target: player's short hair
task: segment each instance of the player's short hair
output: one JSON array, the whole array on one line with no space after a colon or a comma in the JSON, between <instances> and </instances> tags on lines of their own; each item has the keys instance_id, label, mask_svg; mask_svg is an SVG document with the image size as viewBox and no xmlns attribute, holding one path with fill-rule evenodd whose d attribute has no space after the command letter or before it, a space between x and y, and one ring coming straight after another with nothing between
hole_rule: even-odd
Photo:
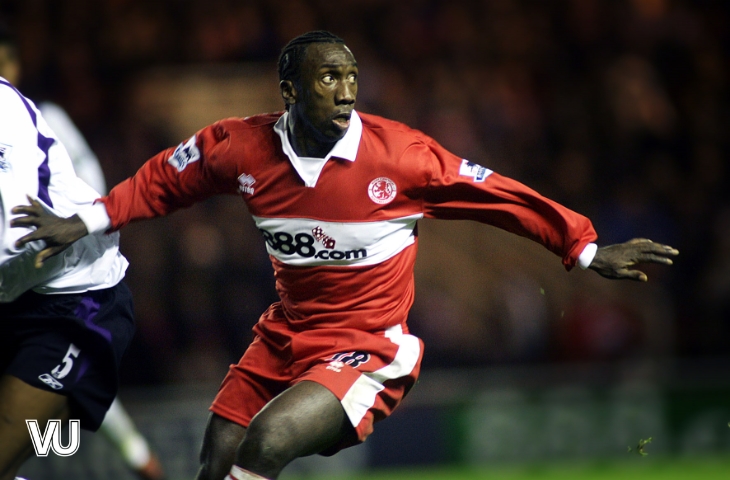
<instances>
[{"instance_id":1,"label":"player's short hair","mask_svg":"<svg viewBox=\"0 0 730 480\"><path fill-rule=\"evenodd\" d=\"M291 81L299 87L301 78L301 66L306 55L307 47L313 43L336 43L343 44L345 43L343 39L327 31L320 30L308 32L293 39L282 49L278 62L279 81L287 80Z\"/></svg>"}]
</instances>

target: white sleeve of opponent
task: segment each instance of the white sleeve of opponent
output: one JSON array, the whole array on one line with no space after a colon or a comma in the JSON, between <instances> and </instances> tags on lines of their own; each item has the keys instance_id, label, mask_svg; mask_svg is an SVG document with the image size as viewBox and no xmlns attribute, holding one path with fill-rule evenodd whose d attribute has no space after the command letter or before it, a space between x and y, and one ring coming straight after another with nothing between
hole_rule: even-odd
<instances>
[{"instance_id":1,"label":"white sleeve of opponent","mask_svg":"<svg viewBox=\"0 0 730 480\"><path fill-rule=\"evenodd\" d=\"M589 267L593 260L597 251L597 244L593 243L588 243L578 258L578 262L577 262L581 269L585 270Z\"/></svg>"},{"instance_id":2,"label":"white sleeve of opponent","mask_svg":"<svg viewBox=\"0 0 730 480\"><path fill-rule=\"evenodd\" d=\"M103 196L106 192L106 181L98 159L77 127L63 108L51 102L42 102L37 106L44 118L68 153L72 161L76 175Z\"/></svg>"},{"instance_id":3,"label":"white sleeve of opponent","mask_svg":"<svg viewBox=\"0 0 730 480\"><path fill-rule=\"evenodd\" d=\"M82 221L86 225L89 235L93 234L106 232L111 226L111 221L104 204L100 202L93 205L87 208L80 210L77 214Z\"/></svg>"}]
</instances>

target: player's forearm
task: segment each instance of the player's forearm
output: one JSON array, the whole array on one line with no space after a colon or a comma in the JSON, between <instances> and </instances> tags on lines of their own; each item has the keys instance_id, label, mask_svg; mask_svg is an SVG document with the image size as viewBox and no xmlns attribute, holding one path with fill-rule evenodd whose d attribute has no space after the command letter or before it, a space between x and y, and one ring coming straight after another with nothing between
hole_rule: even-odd
<instances>
[{"instance_id":1,"label":"player's forearm","mask_svg":"<svg viewBox=\"0 0 730 480\"><path fill-rule=\"evenodd\" d=\"M473 219L489 224L535 241L562 258L565 266L570 268L578 264L578 259L589 244L597 239L597 235L590 220L584 216L546 197L518 181L494 173L482 184L476 183L472 185L473 195L480 196L474 203L477 207L471 210L473 215L477 215Z\"/></svg>"},{"instance_id":2,"label":"player's forearm","mask_svg":"<svg viewBox=\"0 0 730 480\"><path fill-rule=\"evenodd\" d=\"M205 169L206 163L202 160L191 163L181 171L170 163L173 150L169 149L159 153L143 164L133 177L128 178L112 188L108 195L99 199L98 203L103 203L110 220L109 230L115 231L134 221L154 218L167 215L179 209L188 207L197 202L220 192L218 187L212 179L213 175ZM235 176L228 184L236 185Z\"/></svg>"},{"instance_id":3,"label":"player's forearm","mask_svg":"<svg viewBox=\"0 0 730 480\"><path fill-rule=\"evenodd\" d=\"M170 173L166 168L165 156L170 156L165 150L149 160L137 171L135 175L121 182L110 190L109 194L99 199L96 205L103 205L108 219L108 225L101 224L103 217L101 210L97 210L95 219L99 221L94 231L117 231L129 223L135 221L163 216L191 203L182 192L179 183L179 178L171 178ZM103 225L107 228L99 230Z\"/></svg>"},{"instance_id":4,"label":"player's forearm","mask_svg":"<svg viewBox=\"0 0 730 480\"><path fill-rule=\"evenodd\" d=\"M579 260L590 244L598 238L591 221L586 217L545 196L515 180L493 174L493 182L499 181L499 187L495 189L502 195L503 202L498 202L496 209L503 210L503 215L507 217L513 232L531 239L541 244L561 258L565 267L569 269L579 264Z\"/></svg>"}]
</instances>

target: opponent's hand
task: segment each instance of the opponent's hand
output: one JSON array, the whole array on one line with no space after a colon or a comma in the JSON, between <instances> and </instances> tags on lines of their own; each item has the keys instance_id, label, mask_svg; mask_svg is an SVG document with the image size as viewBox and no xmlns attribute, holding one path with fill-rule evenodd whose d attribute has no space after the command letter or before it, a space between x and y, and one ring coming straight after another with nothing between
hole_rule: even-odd
<instances>
[{"instance_id":1,"label":"opponent's hand","mask_svg":"<svg viewBox=\"0 0 730 480\"><path fill-rule=\"evenodd\" d=\"M15 206L11 211L14 214L20 214L25 215L10 220L10 227L24 227L28 228L35 227L34 231L18 239L15 244L16 248L20 248L27 243L38 240L44 240L47 246L36 255L35 267L40 268L47 259L63 251L77 240L88 234L86 226L77 215L67 218L59 217L45 210L38 201L28 197L30 205Z\"/></svg>"},{"instance_id":2,"label":"opponent's hand","mask_svg":"<svg viewBox=\"0 0 730 480\"><path fill-rule=\"evenodd\" d=\"M672 257L679 254L678 250L666 245L655 243L647 239L633 239L627 242L598 248L595 256L588 268L594 270L604 277L612 279L630 279L640 281L647 281L648 277L645 273L639 270L628 268L641 263L657 263L667 265L672 265Z\"/></svg>"}]
</instances>

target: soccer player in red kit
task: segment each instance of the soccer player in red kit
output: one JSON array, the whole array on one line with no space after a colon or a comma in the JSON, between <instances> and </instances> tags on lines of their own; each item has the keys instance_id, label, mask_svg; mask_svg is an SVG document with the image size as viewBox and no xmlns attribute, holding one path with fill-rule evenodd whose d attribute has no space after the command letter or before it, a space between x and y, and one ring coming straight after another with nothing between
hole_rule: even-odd
<instances>
[{"instance_id":1,"label":"soccer player in red kit","mask_svg":"<svg viewBox=\"0 0 730 480\"><path fill-rule=\"evenodd\" d=\"M670 264L676 249L643 239L598 248L590 220L544 197L520 183L447 151L431 138L400 123L354 110L358 84L358 66L352 53L341 39L327 32L310 32L291 41L283 50L279 60L280 89L287 111L244 118L226 119L204 128L177 147L160 152L89 210L67 219L54 218L32 205L19 207L14 211L25 215L14 222L39 228L21 241L45 239L50 247L37 258L39 262L89 232L114 231L135 220L162 216L215 194L241 195L263 236L275 271L279 301L270 306L254 328L255 338L237 365L232 365L212 405L201 454L200 480L274 478L295 458L316 453L329 454L362 441L372 432L374 423L390 415L417 380L422 356L422 341L409 334L406 318L414 296L413 273L417 247L416 224L422 218L469 219L492 225L536 241L558 255L568 269L578 265L607 277L646 280L644 272L629 268L640 262Z\"/></svg>"}]
</instances>

